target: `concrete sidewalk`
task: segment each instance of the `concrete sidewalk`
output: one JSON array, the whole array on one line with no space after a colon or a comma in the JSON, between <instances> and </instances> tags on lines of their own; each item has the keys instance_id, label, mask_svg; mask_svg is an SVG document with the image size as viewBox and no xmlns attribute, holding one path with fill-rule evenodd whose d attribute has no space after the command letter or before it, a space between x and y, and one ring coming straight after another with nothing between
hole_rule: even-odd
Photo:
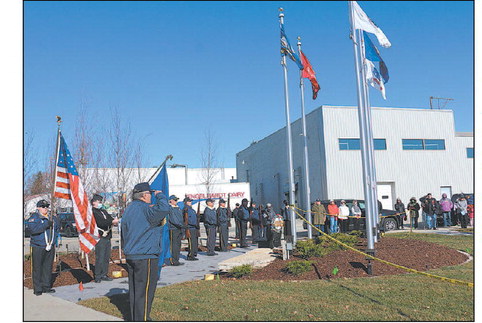
<instances>
[{"instance_id":1,"label":"concrete sidewalk","mask_svg":"<svg viewBox=\"0 0 482 323\"><path fill-rule=\"evenodd\" d=\"M26 321L123 321L122 319L73 303L58 297L51 296L55 294L43 294L40 296L35 296L31 290L24 288L24 303L23 320Z\"/></svg>"}]
</instances>

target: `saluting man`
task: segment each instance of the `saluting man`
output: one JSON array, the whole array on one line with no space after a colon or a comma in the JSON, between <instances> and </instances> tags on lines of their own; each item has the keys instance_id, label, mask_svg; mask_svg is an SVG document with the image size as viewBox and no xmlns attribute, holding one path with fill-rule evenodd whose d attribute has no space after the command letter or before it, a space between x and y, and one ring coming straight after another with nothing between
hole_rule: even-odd
<instances>
[{"instance_id":1,"label":"saluting man","mask_svg":"<svg viewBox=\"0 0 482 323\"><path fill-rule=\"evenodd\" d=\"M214 256L218 254L214 252L216 239L216 227L217 223L216 210L214 207L214 201L210 198L206 200L207 206L204 211L204 223L207 235L207 247L208 249L207 256Z\"/></svg>"},{"instance_id":2,"label":"saluting man","mask_svg":"<svg viewBox=\"0 0 482 323\"><path fill-rule=\"evenodd\" d=\"M170 235L170 242L171 252L170 265L175 266L183 265L185 263L180 263L179 261L181 245L181 242L183 234L182 230L184 229L183 216L182 211L177 204L178 199L175 195L171 195L169 198L170 209L168 218Z\"/></svg>"},{"instance_id":3,"label":"saluting man","mask_svg":"<svg viewBox=\"0 0 482 323\"><path fill-rule=\"evenodd\" d=\"M51 288L51 276L53 263L55 252L55 246L59 229L59 222L57 216L53 216L51 221L48 217L50 203L45 200L41 200L37 202L37 211L28 218L26 228L31 233L30 242L31 248L30 252L31 256L32 275L34 295L40 296L43 293L53 293L56 291Z\"/></svg>"},{"instance_id":4,"label":"saluting man","mask_svg":"<svg viewBox=\"0 0 482 323\"><path fill-rule=\"evenodd\" d=\"M197 220L197 214L192 207L192 199L187 197L183 200L184 204L183 214L187 217L188 228L185 230L190 231L188 235L186 231L186 234L188 242L188 253L187 260L190 261L200 260L196 258L198 249L198 239L197 235L199 228L200 230Z\"/></svg>"},{"instance_id":5,"label":"saluting man","mask_svg":"<svg viewBox=\"0 0 482 323\"><path fill-rule=\"evenodd\" d=\"M219 228L219 232L220 250L221 252L225 252L229 251L227 247L228 245L228 221L230 221L230 215L231 211L226 208L226 202L225 200L221 198L219 202L219 206L217 210L217 221Z\"/></svg>"},{"instance_id":6,"label":"saluting man","mask_svg":"<svg viewBox=\"0 0 482 323\"><path fill-rule=\"evenodd\" d=\"M94 271L95 283L99 283L102 281L112 281L112 278L108 277L108 268L111 251L112 225L118 225L118 218L113 218L108 214L106 210L102 208L103 197L101 195L95 194L91 200L93 212L99 232L98 233L100 238L95 247L95 269Z\"/></svg>"},{"instance_id":7,"label":"saluting man","mask_svg":"<svg viewBox=\"0 0 482 323\"><path fill-rule=\"evenodd\" d=\"M155 196L158 202L154 205L150 207L151 199L151 192L150 185L146 182L135 185L133 192L133 200L127 207L124 212L121 223L122 246L127 260L127 264L129 287L129 301L130 305L131 321L151 321L150 313L158 279L158 260L160 253L162 222L169 213L169 206L166 196L160 191L155 191Z\"/></svg>"}]
</instances>

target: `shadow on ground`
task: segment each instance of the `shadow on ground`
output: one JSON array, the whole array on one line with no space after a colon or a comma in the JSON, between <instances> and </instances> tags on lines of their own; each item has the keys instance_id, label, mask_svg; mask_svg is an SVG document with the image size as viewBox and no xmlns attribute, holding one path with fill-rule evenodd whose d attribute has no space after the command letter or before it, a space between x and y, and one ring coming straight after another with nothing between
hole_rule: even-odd
<instances>
[{"instance_id":1,"label":"shadow on ground","mask_svg":"<svg viewBox=\"0 0 482 323\"><path fill-rule=\"evenodd\" d=\"M111 289L109 293L112 296L107 296L109 299L111 304L112 304L117 307L117 308L122 315L123 320L126 321L130 321L131 316L130 313L129 298L129 294L127 293L116 294L116 289Z\"/></svg>"}]
</instances>

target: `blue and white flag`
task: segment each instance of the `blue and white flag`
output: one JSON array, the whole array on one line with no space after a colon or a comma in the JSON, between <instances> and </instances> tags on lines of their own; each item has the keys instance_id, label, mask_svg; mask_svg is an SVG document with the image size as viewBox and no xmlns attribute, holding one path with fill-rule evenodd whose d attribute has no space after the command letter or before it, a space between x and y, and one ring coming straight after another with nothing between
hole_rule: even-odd
<instances>
[{"instance_id":1,"label":"blue and white flag","mask_svg":"<svg viewBox=\"0 0 482 323\"><path fill-rule=\"evenodd\" d=\"M391 46L390 42L383 32L366 14L356 1L352 1L354 11L353 12L353 24L355 29L360 29L370 33L373 33L377 38L381 46L387 48Z\"/></svg>"},{"instance_id":2,"label":"blue and white flag","mask_svg":"<svg viewBox=\"0 0 482 323\"><path fill-rule=\"evenodd\" d=\"M170 238L168 224L168 216L165 217L166 221L161 230L161 248L159 260L158 264L159 266L159 274L165 261L165 259L171 258L170 247ZM161 190L166 197L169 197L169 184L166 166L166 164L164 164L157 176L153 180L150 184L151 190ZM151 203L156 204L156 198L154 193L152 193Z\"/></svg>"},{"instance_id":3,"label":"blue and white flag","mask_svg":"<svg viewBox=\"0 0 482 323\"><path fill-rule=\"evenodd\" d=\"M280 23L281 37L281 53L282 55L286 55L297 64L300 70L303 70L303 65L297 54L296 54L294 50L291 46L287 37L284 30L284 25Z\"/></svg>"},{"instance_id":4,"label":"blue and white flag","mask_svg":"<svg viewBox=\"0 0 482 323\"><path fill-rule=\"evenodd\" d=\"M371 86L380 90L384 99L386 100L385 88L384 84L388 82L389 78L388 70L378 50L369 38L368 34L364 30L363 34L364 54L364 61L366 76L367 83L371 85ZM375 62L378 62L378 70L375 64Z\"/></svg>"}]
</instances>

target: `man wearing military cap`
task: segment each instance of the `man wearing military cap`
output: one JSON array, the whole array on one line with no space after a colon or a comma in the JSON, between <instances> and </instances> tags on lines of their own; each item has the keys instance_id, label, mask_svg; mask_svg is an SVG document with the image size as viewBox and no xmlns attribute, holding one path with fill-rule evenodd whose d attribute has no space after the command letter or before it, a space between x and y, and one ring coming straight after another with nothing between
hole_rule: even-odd
<instances>
[{"instance_id":1,"label":"man wearing military cap","mask_svg":"<svg viewBox=\"0 0 482 323\"><path fill-rule=\"evenodd\" d=\"M37 202L37 211L28 218L26 228L31 234L30 241L30 246L32 277L34 294L38 296L44 293L52 293L56 291L51 288L51 276L53 263L55 252L55 247L59 230L59 222L57 216L48 217L50 203L44 199Z\"/></svg>"},{"instance_id":2,"label":"man wearing military cap","mask_svg":"<svg viewBox=\"0 0 482 323\"><path fill-rule=\"evenodd\" d=\"M210 256L214 256L218 254L214 252L216 239L216 229L217 223L216 210L214 207L214 201L210 198L205 201L207 206L204 211L204 225L206 230L207 236L207 246L208 250L207 255Z\"/></svg>"},{"instance_id":3,"label":"man wearing military cap","mask_svg":"<svg viewBox=\"0 0 482 323\"><path fill-rule=\"evenodd\" d=\"M249 247L248 246L246 238L248 223L250 219L250 213L248 209L248 199L244 198L238 211L238 216L240 223L240 247L243 248Z\"/></svg>"},{"instance_id":4,"label":"man wearing military cap","mask_svg":"<svg viewBox=\"0 0 482 323\"><path fill-rule=\"evenodd\" d=\"M183 202L184 202L184 206L183 213L184 217L187 218L187 223L188 227L186 230L186 235L188 242L188 253L187 260L190 261L199 260L196 257L198 249L198 238L197 234L198 234L199 227L197 219L197 215L192 206L192 199L186 197Z\"/></svg>"},{"instance_id":5,"label":"man wearing military cap","mask_svg":"<svg viewBox=\"0 0 482 323\"><path fill-rule=\"evenodd\" d=\"M91 200L92 208L98 229L98 233L100 238L95 247L95 265L94 274L95 282L99 283L102 281L112 281L112 278L108 277L108 268L111 251L112 225L118 225L118 218L113 218L108 214L106 210L102 208L103 197L95 193Z\"/></svg>"},{"instance_id":6,"label":"man wearing military cap","mask_svg":"<svg viewBox=\"0 0 482 323\"><path fill-rule=\"evenodd\" d=\"M228 245L228 221L230 221L230 215L231 211L227 208L226 207L226 202L222 197L219 201L219 206L216 213L217 217L217 222L219 230L220 251L225 252L229 251L227 247Z\"/></svg>"},{"instance_id":7,"label":"man wearing military cap","mask_svg":"<svg viewBox=\"0 0 482 323\"><path fill-rule=\"evenodd\" d=\"M171 256L170 261L170 265L175 266L183 265L185 263L180 263L179 261L181 245L181 242L183 234L183 230L185 227L183 220L183 215L181 210L177 204L178 198L174 194L169 197L170 210L169 208L168 225L169 225Z\"/></svg>"},{"instance_id":8,"label":"man wearing military cap","mask_svg":"<svg viewBox=\"0 0 482 323\"><path fill-rule=\"evenodd\" d=\"M127 207L124 212L121 223L121 228L122 246L127 260L127 264L129 287L129 301L130 305L131 321L146 321L151 320L150 313L158 279L158 259L160 255L161 236L162 222L169 213L169 206L166 196L160 191L155 191L155 196L157 201L155 205L150 205L151 201L151 189L149 183L146 182L135 185L132 196L133 200Z\"/></svg>"}]
</instances>

